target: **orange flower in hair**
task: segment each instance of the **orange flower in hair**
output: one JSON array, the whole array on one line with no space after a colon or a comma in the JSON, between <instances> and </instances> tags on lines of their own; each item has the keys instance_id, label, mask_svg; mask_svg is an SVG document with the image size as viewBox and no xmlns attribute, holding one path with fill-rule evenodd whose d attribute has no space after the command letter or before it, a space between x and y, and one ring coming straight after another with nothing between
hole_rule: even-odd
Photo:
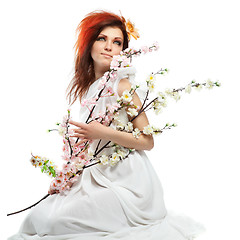
<instances>
[{"instance_id":1,"label":"orange flower in hair","mask_svg":"<svg viewBox=\"0 0 240 240\"><path fill-rule=\"evenodd\" d=\"M123 16L121 16L122 18L122 20L126 27L126 29L128 36L129 40L130 40L132 35L135 39L136 41L140 36L138 32L138 29L135 28L135 26L128 18L127 22Z\"/></svg>"}]
</instances>

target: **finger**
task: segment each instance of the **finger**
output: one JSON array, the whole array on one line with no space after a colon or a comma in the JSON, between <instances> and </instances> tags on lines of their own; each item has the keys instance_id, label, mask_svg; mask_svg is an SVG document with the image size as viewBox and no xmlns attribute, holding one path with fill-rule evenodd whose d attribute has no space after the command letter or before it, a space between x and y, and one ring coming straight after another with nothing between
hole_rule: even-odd
<instances>
[{"instance_id":1,"label":"finger","mask_svg":"<svg viewBox=\"0 0 240 240\"><path fill-rule=\"evenodd\" d=\"M76 133L82 134L86 134L88 132L84 129L80 128L73 128L69 129L70 136L72 136Z\"/></svg>"},{"instance_id":2,"label":"finger","mask_svg":"<svg viewBox=\"0 0 240 240\"><path fill-rule=\"evenodd\" d=\"M87 124L81 122L77 122L70 119L69 122L69 124L82 128L84 128Z\"/></svg>"},{"instance_id":3,"label":"finger","mask_svg":"<svg viewBox=\"0 0 240 240\"><path fill-rule=\"evenodd\" d=\"M71 137L83 139L86 139L86 136L84 134L80 134L76 133L76 134L69 136Z\"/></svg>"},{"instance_id":4,"label":"finger","mask_svg":"<svg viewBox=\"0 0 240 240\"><path fill-rule=\"evenodd\" d=\"M79 134L86 134L86 131L82 129L74 129L74 131L73 129L74 133Z\"/></svg>"},{"instance_id":5,"label":"finger","mask_svg":"<svg viewBox=\"0 0 240 240\"><path fill-rule=\"evenodd\" d=\"M90 140L86 139L82 139L83 140L76 142L78 143L74 144L78 146Z\"/></svg>"}]
</instances>

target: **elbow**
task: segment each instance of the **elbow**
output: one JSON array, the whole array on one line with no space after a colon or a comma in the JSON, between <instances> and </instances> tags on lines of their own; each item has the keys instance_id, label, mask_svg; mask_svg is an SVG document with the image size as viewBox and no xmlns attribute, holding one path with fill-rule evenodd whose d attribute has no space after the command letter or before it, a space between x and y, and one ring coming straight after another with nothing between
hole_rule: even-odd
<instances>
[{"instance_id":1,"label":"elbow","mask_svg":"<svg viewBox=\"0 0 240 240\"><path fill-rule=\"evenodd\" d=\"M154 147L154 140L152 136L150 139L147 139L146 149L145 150L149 151L153 149Z\"/></svg>"}]
</instances>

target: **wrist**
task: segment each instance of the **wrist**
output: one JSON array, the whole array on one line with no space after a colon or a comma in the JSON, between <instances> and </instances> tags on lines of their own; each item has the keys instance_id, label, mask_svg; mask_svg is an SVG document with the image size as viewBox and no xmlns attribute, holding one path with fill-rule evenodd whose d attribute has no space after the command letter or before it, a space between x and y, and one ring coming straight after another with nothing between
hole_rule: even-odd
<instances>
[{"instance_id":1,"label":"wrist","mask_svg":"<svg viewBox=\"0 0 240 240\"><path fill-rule=\"evenodd\" d=\"M103 135L103 140L113 141L112 140L113 136L116 130L114 130L114 129L110 127L106 127L106 128Z\"/></svg>"}]
</instances>

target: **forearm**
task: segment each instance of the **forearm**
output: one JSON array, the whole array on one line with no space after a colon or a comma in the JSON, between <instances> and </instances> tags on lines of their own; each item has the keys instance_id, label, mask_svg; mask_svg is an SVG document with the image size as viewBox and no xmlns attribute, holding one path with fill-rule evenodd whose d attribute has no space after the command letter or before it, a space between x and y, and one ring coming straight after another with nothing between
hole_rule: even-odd
<instances>
[{"instance_id":1,"label":"forearm","mask_svg":"<svg viewBox=\"0 0 240 240\"><path fill-rule=\"evenodd\" d=\"M152 149L154 145L154 141L152 136L150 135L146 135L142 134L138 137L140 138L135 138L132 133L124 132L115 130L115 129L109 127L108 126L104 135L104 140L112 141L113 142L124 147L139 150L150 150Z\"/></svg>"}]
</instances>

